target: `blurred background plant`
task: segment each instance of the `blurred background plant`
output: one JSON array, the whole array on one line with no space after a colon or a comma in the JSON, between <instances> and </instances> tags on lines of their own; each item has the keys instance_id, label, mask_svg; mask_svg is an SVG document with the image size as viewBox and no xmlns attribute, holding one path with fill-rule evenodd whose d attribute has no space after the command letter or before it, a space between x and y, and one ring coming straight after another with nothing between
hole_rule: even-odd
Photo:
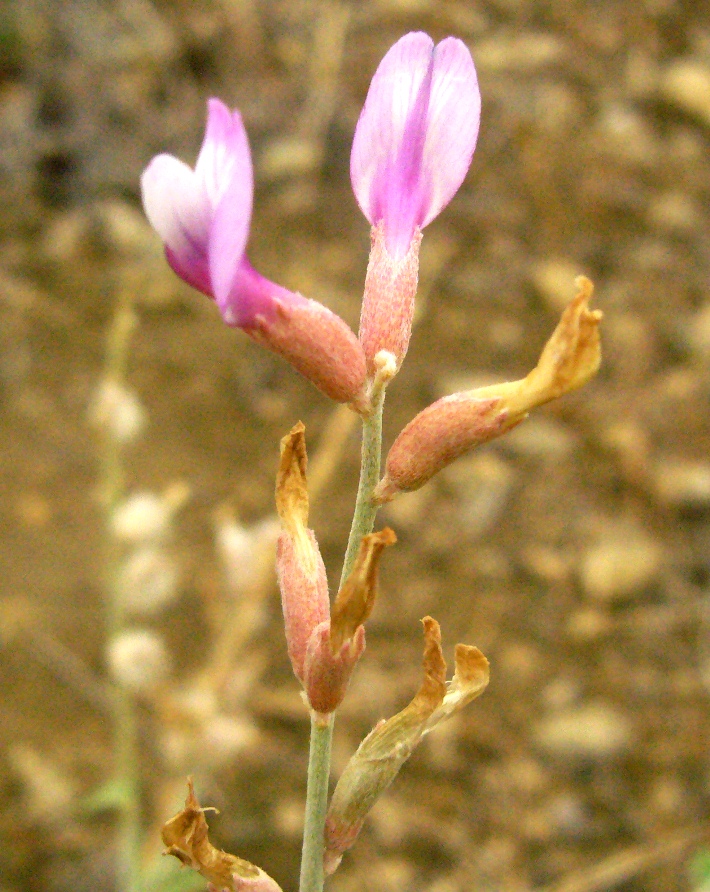
<instances>
[{"instance_id":1,"label":"blurred background plant","mask_svg":"<svg viewBox=\"0 0 710 892\"><path fill-rule=\"evenodd\" d=\"M219 844L257 863L292 889L300 845L307 719L289 670L268 550L279 439L301 417L321 482L312 521L334 577L348 528L358 456L347 422L277 359L225 328L213 306L175 279L139 207L138 177L158 150L194 160L203 129L206 97L240 107L255 149L254 261L266 275L331 306L355 326L369 238L348 184L349 145L372 71L384 52L406 30L467 41L478 67L484 104L480 140L468 181L423 243L420 319L407 362L391 390L386 443L434 397L492 381L517 378L531 367L579 272L597 282L597 305L605 310L605 363L598 381L389 507L382 517L398 530L386 563L366 659L358 668L335 739L337 773L375 720L400 708L418 685L418 618L437 615L449 641L474 640L490 658L494 673L486 698L424 745L377 809L331 885L334 890L618 890L630 892L703 888L703 838L709 813L707 612L710 585L710 38L707 5L682 0L27 0L0 9L0 875L3 890L54 890L113 887L116 861L116 807L126 808L126 789L112 784L117 749L112 720L117 695L131 703L139 752L145 865L157 863L158 826L180 806L185 773L195 773L202 800L223 813L212 821ZM86 416L125 409L114 466ZM165 861L156 884L193 881ZM105 342L124 350L119 376Z\"/></svg>"}]
</instances>

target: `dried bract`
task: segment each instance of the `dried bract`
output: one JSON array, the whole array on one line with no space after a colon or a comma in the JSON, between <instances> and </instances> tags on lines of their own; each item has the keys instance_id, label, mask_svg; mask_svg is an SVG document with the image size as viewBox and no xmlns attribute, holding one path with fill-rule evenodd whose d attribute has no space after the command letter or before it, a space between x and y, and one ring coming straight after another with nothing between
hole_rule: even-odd
<instances>
[{"instance_id":1,"label":"dried bract","mask_svg":"<svg viewBox=\"0 0 710 892\"><path fill-rule=\"evenodd\" d=\"M456 673L450 683L445 683L446 667L441 648L441 637L438 623L429 616L423 619L425 642L423 663L424 678L420 689L408 706L395 716L378 724L364 740L347 765L335 789L326 818L324 868L328 875L337 869L344 852L353 845L367 815L380 795L385 791L425 734L483 692L488 680L488 663L477 648L458 645L456 652Z\"/></svg>"},{"instance_id":2,"label":"dried bract","mask_svg":"<svg viewBox=\"0 0 710 892\"><path fill-rule=\"evenodd\" d=\"M204 814L195 795L192 780L188 779L188 795L184 809L162 826L162 839L167 848L164 853L178 858L182 864L195 870L211 883L216 890L226 889L235 892L246 890L250 892L282 892L277 883L260 868L245 860L217 849L209 842L207 825Z\"/></svg>"},{"instance_id":3,"label":"dried bract","mask_svg":"<svg viewBox=\"0 0 710 892\"><path fill-rule=\"evenodd\" d=\"M378 502L387 502L401 492L416 490L455 459L476 446L501 435L523 420L531 409L582 386L597 372L601 359L598 325L602 317L601 311L591 311L588 305L594 289L589 279L577 277L578 293L565 310L554 332L542 352L536 367L522 380L485 387L444 397L417 415L398 436L387 457L385 475L376 488L375 497Z\"/></svg>"},{"instance_id":4,"label":"dried bract","mask_svg":"<svg viewBox=\"0 0 710 892\"><path fill-rule=\"evenodd\" d=\"M277 568L289 655L297 678L303 682L306 650L309 639L316 626L329 619L330 608L326 572L314 533L308 527L308 497L306 481L307 458L303 423L298 423L281 442L281 457L276 486L276 502L283 529L277 544Z\"/></svg>"},{"instance_id":5,"label":"dried bract","mask_svg":"<svg viewBox=\"0 0 710 892\"><path fill-rule=\"evenodd\" d=\"M318 626L309 638L304 665L304 685L309 703L318 714L332 713L342 702L352 673L365 648L365 634L364 623L371 614L376 598L379 560L383 549L397 540L392 530L386 528L381 531L364 537L352 571L339 593L333 606L331 620Z\"/></svg>"}]
</instances>

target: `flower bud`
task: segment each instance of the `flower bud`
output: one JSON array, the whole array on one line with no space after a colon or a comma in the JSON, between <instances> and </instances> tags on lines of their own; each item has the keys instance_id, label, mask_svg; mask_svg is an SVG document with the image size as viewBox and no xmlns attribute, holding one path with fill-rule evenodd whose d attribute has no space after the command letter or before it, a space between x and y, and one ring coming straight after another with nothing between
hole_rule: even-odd
<instances>
[{"instance_id":1,"label":"flower bud","mask_svg":"<svg viewBox=\"0 0 710 892\"><path fill-rule=\"evenodd\" d=\"M304 685L311 708L321 714L331 713L341 704L353 670L365 648L365 634L364 623L371 614L376 599L379 559L384 548L397 540L392 530L386 528L381 531L364 537L352 571L339 593L333 606L331 621L322 623L313 632L308 642L304 667Z\"/></svg>"},{"instance_id":2,"label":"flower bud","mask_svg":"<svg viewBox=\"0 0 710 892\"><path fill-rule=\"evenodd\" d=\"M367 815L382 792L386 790L425 734L483 692L488 682L488 662L477 648L461 645L456 647L456 673L450 682L445 682L446 666L441 649L441 637L438 623L429 616L423 619L425 639L424 658L424 679L418 692L408 706L389 720L380 722L364 740L347 765L335 789L326 818L324 868L328 876L336 870L345 851L353 845Z\"/></svg>"},{"instance_id":3,"label":"flower bud","mask_svg":"<svg viewBox=\"0 0 710 892\"><path fill-rule=\"evenodd\" d=\"M179 573L175 561L161 549L151 545L147 545L139 548L124 560L119 569L117 585L119 598L125 610L134 615L153 616L176 599L178 595Z\"/></svg>"},{"instance_id":4,"label":"flower bud","mask_svg":"<svg viewBox=\"0 0 710 892\"><path fill-rule=\"evenodd\" d=\"M277 544L277 571L282 600L288 651L295 674L300 681L304 681L304 664L308 642L316 626L329 619L330 608L326 572L314 533L307 526L309 505L306 483L307 458L303 423L299 422L281 441L281 460L277 476L276 505L283 529Z\"/></svg>"},{"instance_id":5,"label":"flower bud","mask_svg":"<svg viewBox=\"0 0 710 892\"><path fill-rule=\"evenodd\" d=\"M114 510L111 519L111 530L116 538L125 543L138 544L165 538L168 533L175 514L185 503L189 496L189 488L184 482L176 482L170 486L161 495L148 491L140 491L127 496Z\"/></svg>"},{"instance_id":6,"label":"flower bud","mask_svg":"<svg viewBox=\"0 0 710 892\"><path fill-rule=\"evenodd\" d=\"M522 380L485 387L442 398L417 415L397 437L387 457L385 475L375 490L375 499L380 503L387 502L401 492L416 490L455 459L480 444L501 435L523 420L531 409L581 386L593 376L599 368L601 353L598 326L603 314L599 311L590 311L588 305L593 289L592 283L583 276L576 280L579 291L563 313L556 329L543 350L536 367Z\"/></svg>"},{"instance_id":7,"label":"flower bud","mask_svg":"<svg viewBox=\"0 0 710 892\"><path fill-rule=\"evenodd\" d=\"M276 542L279 532L279 524L275 518L269 517L249 527L244 526L225 510L219 510L215 517L216 542L226 576L230 594L234 596L242 596L245 592L264 587L266 570L270 584Z\"/></svg>"},{"instance_id":8,"label":"flower bud","mask_svg":"<svg viewBox=\"0 0 710 892\"><path fill-rule=\"evenodd\" d=\"M282 892L277 883L260 868L245 860L217 849L209 842L207 825L204 815L205 809L201 808L195 794L191 778L188 782L188 793L184 809L162 826L162 839L167 848L165 852L178 858L182 864L198 872L209 881L211 889L233 892Z\"/></svg>"}]
</instances>

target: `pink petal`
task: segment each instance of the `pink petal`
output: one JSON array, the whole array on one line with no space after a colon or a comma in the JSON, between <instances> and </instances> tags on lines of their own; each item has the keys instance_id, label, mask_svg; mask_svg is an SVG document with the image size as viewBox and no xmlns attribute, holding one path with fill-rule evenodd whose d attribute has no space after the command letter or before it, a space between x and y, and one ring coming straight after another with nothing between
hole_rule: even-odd
<instances>
[{"instance_id":1,"label":"pink petal","mask_svg":"<svg viewBox=\"0 0 710 892\"><path fill-rule=\"evenodd\" d=\"M213 294L222 310L229 299L247 243L251 217L253 194L253 172L248 138L239 111L232 112L218 99L210 99L208 105L208 119L205 135L195 168L195 174L212 209L212 218L209 229L208 246L209 273Z\"/></svg>"},{"instance_id":2,"label":"pink petal","mask_svg":"<svg viewBox=\"0 0 710 892\"><path fill-rule=\"evenodd\" d=\"M252 164L248 138L240 114L236 109L233 113L219 99L211 98L208 102L208 115L205 136L196 162L195 171L198 179L203 185L212 208L217 208L228 186L234 178L248 186L250 212L253 186Z\"/></svg>"},{"instance_id":3,"label":"pink petal","mask_svg":"<svg viewBox=\"0 0 710 892\"><path fill-rule=\"evenodd\" d=\"M475 66L467 48L462 41L450 37L439 43L434 52L434 66L426 140L423 156L425 177L430 185L428 212L419 225L423 227L433 220L449 202L458 190L468 171L477 140L480 120L481 102Z\"/></svg>"},{"instance_id":4,"label":"pink petal","mask_svg":"<svg viewBox=\"0 0 710 892\"><path fill-rule=\"evenodd\" d=\"M222 310L228 302L244 256L250 228L253 191L252 171L250 159L248 165L234 163L230 180L214 213L209 235L209 269L213 292L218 304ZM245 148L248 154L248 143Z\"/></svg>"},{"instance_id":5,"label":"pink petal","mask_svg":"<svg viewBox=\"0 0 710 892\"><path fill-rule=\"evenodd\" d=\"M152 160L141 177L142 200L148 220L161 237L165 245L176 255L187 260L206 255L206 250L211 214L211 209L203 198L200 185L194 173L187 165L170 155L162 154Z\"/></svg>"},{"instance_id":6,"label":"pink petal","mask_svg":"<svg viewBox=\"0 0 710 892\"><path fill-rule=\"evenodd\" d=\"M467 48L461 41L449 37L436 47L428 35L419 32L406 35L389 50L375 73L355 134L351 158L351 179L356 197L364 214L373 225L384 221L388 249L398 258L405 254L415 230L429 223L451 199L465 177L476 142L480 113L480 97L474 65Z\"/></svg>"}]
</instances>

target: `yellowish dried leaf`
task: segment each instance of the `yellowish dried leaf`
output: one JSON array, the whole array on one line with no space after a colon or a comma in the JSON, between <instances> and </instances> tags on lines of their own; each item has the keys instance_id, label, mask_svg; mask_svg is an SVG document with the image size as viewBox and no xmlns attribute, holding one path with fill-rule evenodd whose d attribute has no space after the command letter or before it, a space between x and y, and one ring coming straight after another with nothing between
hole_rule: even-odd
<instances>
[{"instance_id":1,"label":"yellowish dried leaf","mask_svg":"<svg viewBox=\"0 0 710 892\"><path fill-rule=\"evenodd\" d=\"M218 889L227 889L235 892L240 887L239 878L246 880L256 880L263 873L258 867L245 860L217 849L209 842L207 825L204 814L195 795L192 779L188 779L188 795L183 809L162 827L162 839L167 848L164 853L175 856L185 865L197 871Z\"/></svg>"},{"instance_id":2,"label":"yellowish dried leaf","mask_svg":"<svg viewBox=\"0 0 710 892\"><path fill-rule=\"evenodd\" d=\"M309 500L307 486L307 456L305 438L305 426L299 421L281 441L281 454L276 484L276 507L284 529L292 539L296 552L305 571L311 575L316 571L317 557L307 531L309 508Z\"/></svg>"},{"instance_id":3,"label":"yellowish dried leaf","mask_svg":"<svg viewBox=\"0 0 710 892\"><path fill-rule=\"evenodd\" d=\"M380 531L363 537L353 569L337 596L331 612L330 650L334 654L338 653L344 642L353 638L356 631L370 616L376 599L379 563L383 548L396 543L396 535L391 529L385 528Z\"/></svg>"}]
</instances>

